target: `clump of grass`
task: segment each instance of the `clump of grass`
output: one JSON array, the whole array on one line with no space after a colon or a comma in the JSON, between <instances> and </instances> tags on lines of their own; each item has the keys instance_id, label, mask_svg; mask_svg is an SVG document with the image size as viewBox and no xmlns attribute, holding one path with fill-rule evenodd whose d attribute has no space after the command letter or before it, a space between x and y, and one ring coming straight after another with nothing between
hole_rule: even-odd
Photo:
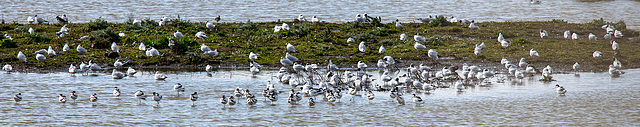
<instances>
[{"instance_id":1,"label":"clump of grass","mask_svg":"<svg viewBox=\"0 0 640 127\"><path fill-rule=\"evenodd\" d=\"M16 42L10 39L6 38L3 37L5 36L1 36L0 38L3 38L1 39L0 40L0 48L13 48L17 47Z\"/></svg>"},{"instance_id":2,"label":"clump of grass","mask_svg":"<svg viewBox=\"0 0 640 127\"><path fill-rule=\"evenodd\" d=\"M555 23L568 23L568 22L562 19L552 19L552 21L550 22Z\"/></svg>"},{"instance_id":3,"label":"clump of grass","mask_svg":"<svg viewBox=\"0 0 640 127\"><path fill-rule=\"evenodd\" d=\"M170 24L176 27L184 27L186 28L191 27L195 24L191 23L190 24L190 20L185 20L181 19L179 15L178 15L176 19L173 19L171 20L172 24Z\"/></svg>"},{"instance_id":4,"label":"clump of grass","mask_svg":"<svg viewBox=\"0 0 640 127\"><path fill-rule=\"evenodd\" d=\"M117 33L115 33L111 28L107 28L105 29L93 31L91 33L91 37L90 41L92 42L92 46L91 47L95 49L101 49L105 48L110 47L111 43L114 42L118 43L121 42L120 38Z\"/></svg>"},{"instance_id":5,"label":"clump of grass","mask_svg":"<svg viewBox=\"0 0 640 127\"><path fill-rule=\"evenodd\" d=\"M429 23L429 27L440 27L449 26L453 24L447 20L444 16L440 15L439 15L437 16L436 16L435 20L433 20Z\"/></svg>"},{"instance_id":6,"label":"clump of grass","mask_svg":"<svg viewBox=\"0 0 640 127\"><path fill-rule=\"evenodd\" d=\"M48 36L43 34L39 34L35 33L36 34L26 34L25 37L27 38L28 42L32 43L36 43L47 42L51 41L51 38Z\"/></svg>"},{"instance_id":7,"label":"clump of grass","mask_svg":"<svg viewBox=\"0 0 640 127\"><path fill-rule=\"evenodd\" d=\"M356 35L353 37L356 41L356 42L360 41L371 42L375 42L376 40L376 36L372 34L368 33L363 33Z\"/></svg>"},{"instance_id":8,"label":"clump of grass","mask_svg":"<svg viewBox=\"0 0 640 127\"><path fill-rule=\"evenodd\" d=\"M198 43L194 40L192 40L188 37L183 37L177 40L174 40L175 44L174 46L170 47L171 52L178 55L182 55L186 54L190 47L194 47L198 45Z\"/></svg>"},{"instance_id":9,"label":"clump of grass","mask_svg":"<svg viewBox=\"0 0 640 127\"><path fill-rule=\"evenodd\" d=\"M514 45L518 45L527 44L531 42L524 38L518 38L520 39L515 39L512 44Z\"/></svg>"},{"instance_id":10,"label":"clump of grass","mask_svg":"<svg viewBox=\"0 0 640 127\"><path fill-rule=\"evenodd\" d=\"M109 23L107 21L100 18L99 18L95 20L92 20L83 27L82 26L81 30L86 31L93 31L105 29L109 27Z\"/></svg>"},{"instance_id":11,"label":"clump of grass","mask_svg":"<svg viewBox=\"0 0 640 127\"><path fill-rule=\"evenodd\" d=\"M310 31L308 27L307 28L306 24L301 24L303 25L296 25L296 28L291 32L294 34L298 36L299 37L303 37L310 33Z\"/></svg>"},{"instance_id":12,"label":"clump of grass","mask_svg":"<svg viewBox=\"0 0 640 127\"><path fill-rule=\"evenodd\" d=\"M247 22L247 23L242 24L239 26L238 27L239 29L247 31L248 30L252 31L257 30L258 27L256 23L251 22Z\"/></svg>"}]
</instances>

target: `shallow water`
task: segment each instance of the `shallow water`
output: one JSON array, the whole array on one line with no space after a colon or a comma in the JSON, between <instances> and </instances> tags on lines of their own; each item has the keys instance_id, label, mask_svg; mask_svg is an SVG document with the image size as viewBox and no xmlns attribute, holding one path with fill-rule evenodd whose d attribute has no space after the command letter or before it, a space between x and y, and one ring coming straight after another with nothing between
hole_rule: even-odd
<instances>
[{"instance_id":1,"label":"shallow water","mask_svg":"<svg viewBox=\"0 0 640 127\"><path fill-rule=\"evenodd\" d=\"M443 0L432 1L410 0L376 1L362 0L340 1L319 1L309 0L295 1L273 0L245 1L222 1L218 0L210 1L168 0L163 1L137 0L111 0L103 1L95 0L73 1L48 0L22 1L8 0L10 1L0 1L0 5L7 6L0 10L8 22L17 21L25 24L27 17L39 13L39 17L54 21L56 15L67 14L72 22L81 23L101 17L112 22L125 22L132 13L135 18L149 18L158 20L163 16L177 17L179 14L181 18L201 22L212 20L216 15L221 15L223 22L244 22L248 20L261 22L281 20L290 21L303 13L309 21L313 15L317 15L321 20L332 22L341 22L352 21L356 14L368 13L372 16L381 16L385 22L390 22L396 18L403 22L413 22L420 17L426 17L430 14L453 16L473 19L480 22L491 21L548 21L552 19L562 19L572 22L588 22L594 19L603 18L608 21L615 21L624 20L628 27L632 29L640 29L640 7L640 2L632 0L623 0L592 2L580 2L576 0L546 0L540 5L529 4L529 0Z\"/></svg>"},{"instance_id":2,"label":"shallow water","mask_svg":"<svg viewBox=\"0 0 640 127\"><path fill-rule=\"evenodd\" d=\"M48 73L44 74L26 73L0 74L0 113L0 125L19 126L94 126L146 125L193 126L222 125L245 126L263 125L298 126L351 126L374 125L389 126L460 125L468 126L487 125L491 126L502 125L573 126L640 126L640 99L639 87L640 69L633 69L617 78L609 77L607 73L580 73L580 77L572 74L554 75L555 82L538 82L539 76L516 80L504 80L504 76L498 75L484 86L470 87L461 92L448 88L437 89L431 94L418 93L427 103L419 105L411 102L411 95L405 94L406 105L399 105L389 97L388 93L375 92L376 97L372 102L360 97L354 97L343 92L343 98L335 104L329 104L318 97L318 103L313 107L306 106L306 96L300 105L292 106L286 102L287 92L279 95L278 101L271 105L259 93L275 71L265 70L253 78L246 70L232 70L218 71L210 77L204 72L194 72L172 71L165 72L169 78L165 81L156 81L148 70L130 77L114 81L109 74L95 77L83 76L70 77L68 73ZM250 108L242 98L237 105L224 108L218 99L223 95L231 96L236 87L250 89L260 102ZM153 92L157 92L165 96L158 106L149 98L140 104L132 95L137 90L143 90L148 96ZM57 103L57 94L67 94L75 89L81 97L74 103L71 99L65 104ZM171 89L176 82L186 86L186 92L177 97L177 93ZM554 87L557 83L568 89L566 96L557 96ZM187 93L199 92L200 98L193 107ZM111 94L114 86L120 87L123 95L117 99ZM22 92L24 100L18 103L13 102L12 95ZM97 93L99 98L95 105L87 100L92 93ZM276 89L287 91L291 87L276 83ZM376 71L369 71L376 79L380 74Z\"/></svg>"}]
</instances>

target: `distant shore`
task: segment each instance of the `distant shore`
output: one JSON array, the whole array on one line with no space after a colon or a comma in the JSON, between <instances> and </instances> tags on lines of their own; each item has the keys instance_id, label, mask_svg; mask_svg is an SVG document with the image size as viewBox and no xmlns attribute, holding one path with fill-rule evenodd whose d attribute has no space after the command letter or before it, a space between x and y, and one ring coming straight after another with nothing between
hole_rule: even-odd
<instances>
[{"instance_id":1,"label":"distant shore","mask_svg":"<svg viewBox=\"0 0 640 127\"><path fill-rule=\"evenodd\" d=\"M158 22L151 20L143 20L140 26L130 23L112 23L97 19L89 23L67 24L70 32L59 39L57 33L64 24L0 24L0 33L10 35L13 39L1 39L0 63L13 65L14 70L24 72L46 72L67 71L70 63L75 65L91 60L104 68L113 68L113 62L117 59L130 61L123 67L146 68L184 68L197 69L209 65L226 68L235 67L249 67L248 53L253 52L258 54L259 59L255 61L266 67L277 68L282 67L278 60L285 55L287 42L293 44L297 51L290 54L302 59L298 64L316 63L325 67L329 59L342 68L354 67L358 61L366 62L370 68L375 68L377 60L385 56L393 56L398 62L397 67L405 68L411 64L416 66L422 63L437 68L465 63L472 65L490 66L499 69L501 57L507 58L513 63L522 58L539 68L549 65L561 71L571 71L571 66L577 61L583 66L579 71L596 72L606 71L615 57L623 63L623 69L640 67L640 33L626 28L624 22L613 23L600 20L580 24L567 22L562 20L509 22L485 22L475 23L480 29L469 29L466 23L451 23L434 19L431 23L402 23L403 28L396 28L394 23L381 23L377 22L365 23L352 22L344 23L278 22L236 23L214 23L215 29L207 29L204 22L191 22L174 18L170 24L158 27ZM613 38L620 46L620 55L614 56L609 40L603 38L606 32L601 26L607 24L614 26L625 35L620 38ZM57 52L56 56L45 55L48 59L41 61L36 61L34 51L42 49L47 49L50 45ZM144 51L137 50L141 41L149 48L154 46L163 56L147 57ZM419 42L429 48L418 52L413 46L416 42L412 39L416 33L424 37L427 42ZM103 55L110 52L110 46L112 42L116 42L120 49L119 58L108 58ZM199 48L202 43L219 52L215 57L205 55ZM511 43L509 47L503 48L496 40L498 33L502 33L507 41ZM565 39L562 33L567 30L580 35L578 40ZM479 56L474 54L475 45L485 42L486 47ZM427 49L435 49L441 59L435 60L427 56ZM274 26L287 23L292 29L274 32ZM20 50L27 56L28 62L20 61L15 57ZM358 52L358 45L362 40L367 46L366 52ZM75 49L78 44L90 51L81 55ZM529 49L535 49L540 53L540 57L529 57ZM194 36L200 30L209 36L205 39L199 39ZM603 58L592 58L593 51L603 51ZM548 30L549 37L540 38L539 30ZM174 38L173 33L177 30L185 35L181 38ZM599 40L588 40L587 35L591 33L595 34ZM72 49L63 53L62 48L66 43ZM408 40L399 40L402 33L407 34ZM384 46L386 53L378 53L379 46ZM355 42L348 43L346 39L353 37ZM32 35L28 31L29 27L36 30ZM78 39L87 35L91 36L85 40ZM176 45L168 46L169 41L174 41ZM122 37L118 36L119 31L127 35Z\"/></svg>"}]
</instances>

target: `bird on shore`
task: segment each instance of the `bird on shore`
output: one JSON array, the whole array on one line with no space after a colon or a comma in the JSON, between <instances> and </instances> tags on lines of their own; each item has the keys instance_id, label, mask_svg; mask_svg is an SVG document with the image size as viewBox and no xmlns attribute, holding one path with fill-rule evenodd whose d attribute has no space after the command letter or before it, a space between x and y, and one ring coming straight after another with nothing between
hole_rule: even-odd
<instances>
[{"instance_id":1,"label":"bird on shore","mask_svg":"<svg viewBox=\"0 0 640 127\"><path fill-rule=\"evenodd\" d=\"M36 54L36 60L40 61L45 60L46 60L46 57L44 55L40 54Z\"/></svg>"},{"instance_id":2,"label":"bird on shore","mask_svg":"<svg viewBox=\"0 0 640 127\"><path fill-rule=\"evenodd\" d=\"M114 87L113 94L115 97L119 97L121 94L120 89L118 87Z\"/></svg>"},{"instance_id":3,"label":"bird on shore","mask_svg":"<svg viewBox=\"0 0 640 127\"><path fill-rule=\"evenodd\" d=\"M474 49L474 53L475 55L479 55L482 51L481 50L483 49L476 44L476 47Z\"/></svg>"},{"instance_id":4,"label":"bird on shore","mask_svg":"<svg viewBox=\"0 0 640 127\"><path fill-rule=\"evenodd\" d=\"M174 37L178 38L178 39L183 37L184 36L181 32L180 33L177 29L176 32L173 33ZM197 33L196 36L198 35ZM198 33L200 33L199 31Z\"/></svg>"},{"instance_id":5,"label":"bird on shore","mask_svg":"<svg viewBox=\"0 0 640 127\"><path fill-rule=\"evenodd\" d=\"M473 19L468 27L471 29L479 29L479 27L475 25Z\"/></svg>"},{"instance_id":6,"label":"bird on shore","mask_svg":"<svg viewBox=\"0 0 640 127\"><path fill-rule=\"evenodd\" d=\"M503 35L501 34L503 33L499 33L499 37L498 35L497 40L499 42L501 42L505 40Z\"/></svg>"},{"instance_id":7,"label":"bird on shore","mask_svg":"<svg viewBox=\"0 0 640 127\"><path fill-rule=\"evenodd\" d=\"M564 32L564 38L569 39L571 38L571 32L568 30Z\"/></svg>"},{"instance_id":8,"label":"bird on shore","mask_svg":"<svg viewBox=\"0 0 640 127\"><path fill-rule=\"evenodd\" d=\"M156 71L155 74L154 78L156 79L154 80L164 80L168 77L163 74L159 73L159 71Z\"/></svg>"},{"instance_id":9,"label":"bird on shore","mask_svg":"<svg viewBox=\"0 0 640 127\"><path fill-rule=\"evenodd\" d=\"M12 65L8 64L5 64L2 68L2 70L6 72L7 73L11 72L13 68Z\"/></svg>"},{"instance_id":10,"label":"bird on shore","mask_svg":"<svg viewBox=\"0 0 640 127\"><path fill-rule=\"evenodd\" d=\"M591 55L595 58L601 58L603 53L599 51L594 51L593 55Z\"/></svg>"},{"instance_id":11,"label":"bird on shore","mask_svg":"<svg viewBox=\"0 0 640 127\"><path fill-rule=\"evenodd\" d=\"M590 41L591 40L597 40L596 34L595 36L593 33L589 33L588 37Z\"/></svg>"},{"instance_id":12,"label":"bird on shore","mask_svg":"<svg viewBox=\"0 0 640 127\"><path fill-rule=\"evenodd\" d=\"M540 37L543 38L546 36L548 36L548 34L546 30L540 30Z\"/></svg>"},{"instance_id":13,"label":"bird on shore","mask_svg":"<svg viewBox=\"0 0 640 127\"><path fill-rule=\"evenodd\" d=\"M574 33L571 35L571 39L573 40L577 40L578 38L578 34Z\"/></svg>"},{"instance_id":14,"label":"bird on shore","mask_svg":"<svg viewBox=\"0 0 640 127\"><path fill-rule=\"evenodd\" d=\"M123 32L121 30L118 34L119 37L125 37L127 35Z\"/></svg>"},{"instance_id":15,"label":"bird on shore","mask_svg":"<svg viewBox=\"0 0 640 127\"><path fill-rule=\"evenodd\" d=\"M414 40L417 42L425 42L426 41L424 37L420 36L417 32L415 36L414 34Z\"/></svg>"},{"instance_id":16,"label":"bird on shore","mask_svg":"<svg viewBox=\"0 0 640 127\"><path fill-rule=\"evenodd\" d=\"M30 27L28 30L29 34L34 34L35 33L35 29L34 29Z\"/></svg>"},{"instance_id":17,"label":"bird on shore","mask_svg":"<svg viewBox=\"0 0 640 127\"><path fill-rule=\"evenodd\" d=\"M537 51L532 48L531 50L530 48L530 56L533 57L538 57L539 55Z\"/></svg>"},{"instance_id":18,"label":"bird on shore","mask_svg":"<svg viewBox=\"0 0 640 127\"><path fill-rule=\"evenodd\" d=\"M510 46L508 41L504 40L503 39L500 43L503 48L506 48Z\"/></svg>"},{"instance_id":19,"label":"bird on shore","mask_svg":"<svg viewBox=\"0 0 640 127\"><path fill-rule=\"evenodd\" d=\"M291 61L294 62L298 61L300 60L296 57L292 55L290 55L287 51L285 57Z\"/></svg>"},{"instance_id":20,"label":"bird on shore","mask_svg":"<svg viewBox=\"0 0 640 127\"><path fill-rule=\"evenodd\" d=\"M114 52L118 52L119 54L119 49L118 45L114 42L112 42L111 48Z\"/></svg>"},{"instance_id":21,"label":"bird on shore","mask_svg":"<svg viewBox=\"0 0 640 127\"><path fill-rule=\"evenodd\" d=\"M581 66L580 65L577 61L574 65L573 63L572 69L573 69L576 74L579 68L580 69Z\"/></svg>"},{"instance_id":22,"label":"bird on shore","mask_svg":"<svg viewBox=\"0 0 640 127\"><path fill-rule=\"evenodd\" d=\"M258 58L257 54L256 54L252 52L250 52L249 57L249 58L251 61L255 61L257 58L258 60Z\"/></svg>"},{"instance_id":23,"label":"bird on shore","mask_svg":"<svg viewBox=\"0 0 640 127\"><path fill-rule=\"evenodd\" d=\"M74 102L75 104L77 97L78 99L78 94L77 96L76 91L72 91L69 96Z\"/></svg>"},{"instance_id":24,"label":"bird on shore","mask_svg":"<svg viewBox=\"0 0 640 127\"><path fill-rule=\"evenodd\" d=\"M213 50L205 51L204 54L210 56L210 57L214 57L218 55L218 53L217 49L215 49Z\"/></svg>"},{"instance_id":25,"label":"bird on shore","mask_svg":"<svg viewBox=\"0 0 640 127\"><path fill-rule=\"evenodd\" d=\"M347 43L352 43L356 41L351 37L350 36L347 40Z\"/></svg>"},{"instance_id":26,"label":"bird on shore","mask_svg":"<svg viewBox=\"0 0 640 127\"><path fill-rule=\"evenodd\" d=\"M70 46L69 48L68 44L65 43L64 47L63 45L63 50L61 51L65 52L70 50Z\"/></svg>"},{"instance_id":27,"label":"bird on shore","mask_svg":"<svg viewBox=\"0 0 640 127\"><path fill-rule=\"evenodd\" d=\"M396 29L404 29L403 26L399 21L399 19L396 19L395 21L395 25Z\"/></svg>"},{"instance_id":28,"label":"bird on shore","mask_svg":"<svg viewBox=\"0 0 640 127\"><path fill-rule=\"evenodd\" d=\"M137 19L134 19L132 22L132 24L137 26L141 26L141 20Z\"/></svg>"},{"instance_id":29,"label":"bird on shore","mask_svg":"<svg viewBox=\"0 0 640 127\"><path fill-rule=\"evenodd\" d=\"M311 20L312 23L318 23L321 21L317 18L318 17L314 15Z\"/></svg>"},{"instance_id":30,"label":"bird on shore","mask_svg":"<svg viewBox=\"0 0 640 127\"><path fill-rule=\"evenodd\" d=\"M39 18L36 14L33 18L35 21L36 22L39 24L44 23L48 23L48 21L47 21L42 18Z\"/></svg>"},{"instance_id":31,"label":"bird on shore","mask_svg":"<svg viewBox=\"0 0 640 127\"><path fill-rule=\"evenodd\" d=\"M434 59L438 59L439 57L438 56L438 52L432 49L429 49L428 52L428 56Z\"/></svg>"},{"instance_id":32,"label":"bird on shore","mask_svg":"<svg viewBox=\"0 0 640 127\"><path fill-rule=\"evenodd\" d=\"M403 34L400 35L400 40L404 41L407 40L407 35L403 33Z\"/></svg>"},{"instance_id":33,"label":"bird on shore","mask_svg":"<svg viewBox=\"0 0 640 127\"><path fill-rule=\"evenodd\" d=\"M207 21L206 26L205 24L206 28L208 28L210 30L214 29L216 26L211 22Z\"/></svg>"},{"instance_id":34,"label":"bird on shore","mask_svg":"<svg viewBox=\"0 0 640 127\"><path fill-rule=\"evenodd\" d=\"M87 53L88 51L79 44L76 49L78 52L82 54L83 53Z\"/></svg>"},{"instance_id":35,"label":"bird on shore","mask_svg":"<svg viewBox=\"0 0 640 127\"><path fill-rule=\"evenodd\" d=\"M144 43L140 42L140 46L139 44L138 49L141 51L146 51L146 47Z\"/></svg>"},{"instance_id":36,"label":"bird on shore","mask_svg":"<svg viewBox=\"0 0 640 127\"><path fill-rule=\"evenodd\" d=\"M175 90L178 94L178 98L180 94L180 92L184 92L185 90L185 89L182 84L178 83L177 83L173 86L174 92Z\"/></svg>"},{"instance_id":37,"label":"bird on shore","mask_svg":"<svg viewBox=\"0 0 640 127\"><path fill-rule=\"evenodd\" d=\"M23 94L19 93L15 95L14 96L13 98L16 103L20 102L21 100L22 102L22 95Z\"/></svg>"},{"instance_id":38,"label":"bird on shore","mask_svg":"<svg viewBox=\"0 0 640 127\"><path fill-rule=\"evenodd\" d=\"M421 44L418 42L417 41L414 45L414 47L416 50L420 50L428 48L424 45L422 44Z\"/></svg>"},{"instance_id":39,"label":"bird on shore","mask_svg":"<svg viewBox=\"0 0 640 127\"><path fill-rule=\"evenodd\" d=\"M203 39L205 39L209 36L205 35L207 34L201 31L199 32L197 32L195 36L198 38Z\"/></svg>"},{"instance_id":40,"label":"bird on shore","mask_svg":"<svg viewBox=\"0 0 640 127\"><path fill-rule=\"evenodd\" d=\"M56 53L51 46L49 46L47 52L48 55L58 55Z\"/></svg>"},{"instance_id":41,"label":"bird on shore","mask_svg":"<svg viewBox=\"0 0 640 127\"><path fill-rule=\"evenodd\" d=\"M378 51L380 51L377 53L382 53L380 54L385 53L386 53L386 50L383 45L381 45Z\"/></svg>"},{"instance_id":42,"label":"bird on shore","mask_svg":"<svg viewBox=\"0 0 640 127\"><path fill-rule=\"evenodd\" d=\"M190 100L191 100L193 104L191 105L195 105L195 103L198 99L199 98L197 92L195 92L190 95Z\"/></svg>"},{"instance_id":43,"label":"bird on shore","mask_svg":"<svg viewBox=\"0 0 640 127\"><path fill-rule=\"evenodd\" d=\"M221 19L220 15L218 15L213 19L217 22L219 22Z\"/></svg>"},{"instance_id":44,"label":"bird on shore","mask_svg":"<svg viewBox=\"0 0 640 127\"><path fill-rule=\"evenodd\" d=\"M159 103L162 99L163 97L158 93L154 92L152 93L153 95L152 99L157 102L157 106L159 106Z\"/></svg>"},{"instance_id":45,"label":"bird on shore","mask_svg":"<svg viewBox=\"0 0 640 127\"><path fill-rule=\"evenodd\" d=\"M615 30L614 35L615 38L619 38L623 37L623 35L621 31L617 30Z\"/></svg>"},{"instance_id":46,"label":"bird on shore","mask_svg":"<svg viewBox=\"0 0 640 127\"><path fill-rule=\"evenodd\" d=\"M116 68L120 68L121 67L125 64L128 63L129 60L122 62L118 60L120 59L117 59L114 63L114 67Z\"/></svg>"},{"instance_id":47,"label":"bird on shore","mask_svg":"<svg viewBox=\"0 0 640 127\"><path fill-rule=\"evenodd\" d=\"M362 52L366 52L366 48L367 48L363 40L359 45L358 48L359 51Z\"/></svg>"},{"instance_id":48,"label":"bird on shore","mask_svg":"<svg viewBox=\"0 0 640 127\"><path fill-rule=\"evenodd\" d=\"M290 60L283 57L281 57L280 62L282 65L287 66L288 66L295 64Z\"/></svg>"},{"instance_id":49,"label":"bird on shore","mask_svg":"<svg viewBox=\"0 0 640 127\"><path fill-rule=\"evenodd\" d=\"M25 54L23 54L20 50L17 56L18 59L22 61L27 62L27 59Z\"/></svg>"},{"instance_id":50,"label":"bird on shore","mask_svg":"<svg viewBox=\"0 0 640 127\"><path fill-rule=\"evenodd\" d=\"M288 52L296 52L296 50L294 46L292 44L288 43L287 42L286 48Z\"/></svg>"},{"instance_id":51,"label":"bird on shore","mask_svg":"<svg viewBox=\"0 0 640 127\"><path fill-rule=\"evenodd\" d=\"M208 72L212 72L213 70L213 66L209 65L208 64L205 68L205 71Z\"/></svg>"}]
</instances>

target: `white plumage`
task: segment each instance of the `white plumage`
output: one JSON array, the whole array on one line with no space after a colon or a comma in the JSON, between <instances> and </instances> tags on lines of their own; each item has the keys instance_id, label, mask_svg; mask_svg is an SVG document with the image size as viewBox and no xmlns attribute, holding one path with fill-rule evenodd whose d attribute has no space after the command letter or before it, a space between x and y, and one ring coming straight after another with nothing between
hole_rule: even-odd
<instances>
[{"instance_id":1,"label":"white plumage","mask_svg":"<svg viewBox=\"0 0 640 127\"><path fill-rule=\"evenodd\" d=\"M599 51L594 51L593 55L591 55L595 58L599 58L603 56L602 55L603 53Z\"/></svg>"},{"instance_id":2,"label":"white plumage","mask_svg":"<svg viewBox=\"0 0 640 127\"><path fill-rule=\"evenodd\" d=\"M218 55L218 53L217 49L213 49L215 50L210 50L203 53L207 55L208 55L212 57L214 57Z\"/></svg>"},{"instance_id":3,"label":"white plumage","mask_svg":"<svg viewBox=\"0 0 640 127\"><path fill-rule=\"evenodd\" d=\"M288 43L287 42L286 49L290 52L296 52L296 50L294 46L292 44Z\"/></svg>"},{"instance_id":4,"label":"white plumage","mask_svg":"<svg viewBox=\"0 0 640 127\"><path fill-rule=\"evenodd\" d=\"M403 33L403 34L400 35L400 40L404 40L402 41L407 40L407 35Z\"/></svg>"},{"instance_id":5,"label":"white plumage","mask_svg":"<svg viewBox=\"0 0 640 127\"><path fill-rule=\"evenodd\" d=\"M418 50L426 49L427 47L426 46L421 44L417 42L414 44L414 48Z\"/></svg>"},{"instance_id":6,"label":"white plumage","mask_svg":"<svg viewBox=\"0 0 640 127\"><path fill-rule=\"evenodd\" d=\"M498 39L497 37L498 42L503 42L501 41L505 40L502 34L503 33L499 33Z\"/></svg>"},{"instance_id":7,"label":"white plumage","mask_svg":"<svg viewBox=\"0 0 640 127\"><path fill-rule=\"evenodd\" d=\"M113 79L121 79L125 77L125 75L121 72L120 72L115 69L113 69L112 74Z\"/></svg>"},{"instance_id":8,"label":"white plumage","mask_svg":"<svg viewBox=\"0 0 640 127\"><path fill-rule=\"evenodd\" d=\"M432 49L429 49L428 54L428 56L432 58L436 59L440 58L438 56L438 52Z\"/></svg>"},{"instance_id":9,"label":"white plumage","mask_svg":"<svg viewBox=\"0 0 640 127\"><path fill-rule=\"evenodd\" d=\"M530 56L533 57L538 57L539 55L537 51L533 49L530 49Z\"/></svg>"},{"instance_id":10,"label":"white plumage","mask_svg":"<svg viewBox=\"0 0 640 127\"><path fill-rule=\"evenodd\" d=\"M543 38L546 36L548 36L548 34L546 30L540 30L540 37Z\"/></svg>"},{"instance_id":11,"label":"white plumage","mask_svg":"<svg viewBox=\"0 0 640 127\"><path fill-rule=\"evenodd\" d=\"M87 53L88 51L79 44L76 49L79 53Z\"/></svg>"},{"instance_id":12,"label":"white plumage","mask_svg":"<svg viewBox=\"0 0 640 127\"><path fill-rule=\"evenodd\" d=\"M591 40L597 40L596 34L595 36L593 33L589 33L588 37L590 41Z\"/></svg>"},{"instance_id":13,"label":"white plumage","mask_svg":"<svg viewBox=\"0 0 640 127\"><path fill-rule=\"evenodd\" d=\"M209 36L205 35L207 34L201 31L199 32L197 32L195 36L198 38L203 39L205 39Z\"/></svg>"},{"instance_id":14,"label":"white plumage","mask_svg":"<svg viewBox=\"0 0 640 127\"><path fill-rule=\"evenodd\" d=\"M41 61L42 60L46 60L46 57L44 55L40 54L36 54L36 60Z\"/></svg>"},{"instance_id":15,"label":"white plumage","mask_svg":"<svg viewBox=\"0 0 640 127\"><path fill-rule=\"evenodd\" d=\"M49 46L47 52L48 55L58 55L56 53L51 46Z\"/></svg>"},{"instance_id":16,"label":"white plumage","mask_svg":"<svg viewBox=\"0 0 640 127\"><path fill-rule=\"evenodd\" d=\"M385 50L384 46L381 45L379 49L379 53L386 53L386 48Z\"/></svg>"},{"instance_id":17,"label":"white plumage","mask_svg":"<svg viewBox=\"0 0 640 127\"><path fill-rule=\"evenodd\" d=\"M173 35L175 36L173 37L180 38L184 36L181 32L180 33L177 29L176 32L175 31Z\"/></svg>"},{"instance_id":18,"label":"white plumage","mask_svg":"<svg viewBox=\"0 0 640 127\"><path fill-rule=\"evenodd\" d=\"M416 34L414 37L414 40L417 42L422 42L426 41L424 38L417 33Z\"/></svg>"},{"instance_id":19,"label":"white plumage","mask_svg":"<svg viewBox=\"0 0 640 127\"><path fill-rule=\"evenodd\" d=\"M366 47L364 42L363 41L359 44L358 49L360 52L366 52L366 48L368 47Z\"/></svg>"},{"instance_id":20,"label":"white plumage","mask_svg":"<svg viewBox=\"0 0 640 127\"><path fill-rule=\"evenodd\" d=\"M571 35L571 39L576 40L578 39L578 34L574 33Z\"/></svg>"}]
</instances>

